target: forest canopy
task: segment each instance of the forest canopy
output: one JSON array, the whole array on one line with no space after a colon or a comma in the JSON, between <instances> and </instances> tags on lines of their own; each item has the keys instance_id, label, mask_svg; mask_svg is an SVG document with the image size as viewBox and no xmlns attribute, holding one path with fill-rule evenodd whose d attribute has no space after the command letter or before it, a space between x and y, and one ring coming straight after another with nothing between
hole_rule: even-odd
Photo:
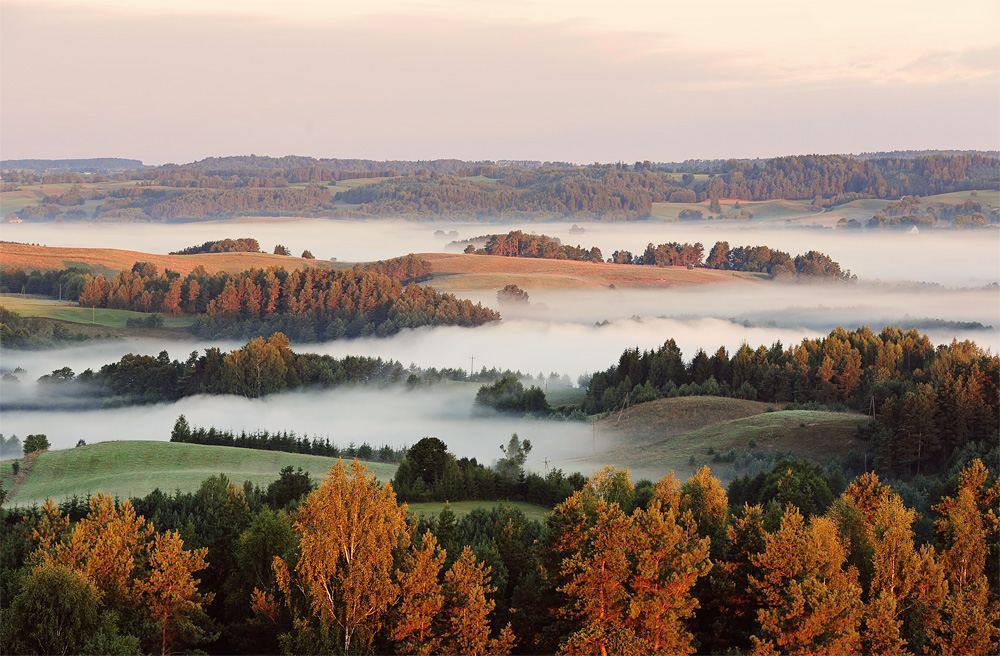
<instances>
[{"instance_id":1,"label":"forest canopy","mask_svg":"<svg viewBox=\"0 0 1000 656\"><path fill-rule=\"evenodd\" d=\"M649 217L654 203L708 203L709 211L717 215L719 198L758 201L780 199L813 201L819 209L863 198L891 199L994 188L1000 183L1000 159L991 153L944 153L912 154L889 153L883 156L813 155L780 157L763 160L722 160L707 162L572 165L552 162L376 161L254 156L211 158L192 163L118 172L115 181L134 184L87 189L86 184L106 180L104 175L68 171L39 173L26 169L4 171L4 184L74 183L85 186L48 198L41 204L29 205L15 215L24 220L179 221L230 218L240 216L297 216L503 219L588 217L604 220L629 220ZM86 199L99 201L95 210L84 211L74 206ZM366 180L367 184L341 185L342 180ZM73 204L60 199L61 195L74 198ZM697 211L686 208L690 219Z\"/></svg>"}]
</instances>

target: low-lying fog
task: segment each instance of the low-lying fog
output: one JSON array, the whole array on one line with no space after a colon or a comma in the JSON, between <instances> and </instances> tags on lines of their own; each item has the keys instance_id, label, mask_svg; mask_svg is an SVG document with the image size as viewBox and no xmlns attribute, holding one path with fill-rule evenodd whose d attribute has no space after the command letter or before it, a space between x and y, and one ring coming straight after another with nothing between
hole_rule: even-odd
<instances>
[{"instance_id":1,"label":"low-lying fog","mask_svg":"<svg viewBox=\"0 0 1000 656\"><path fill-rule=\"evenodd\" d=\"M407 253L444 251L448 241L517 229L559 237L566 243L600 247L607 257L618 248L640 253L648 242L701 241L708 248L720 239L732 245L764 244L797 254L809 250L822 250L863 279L857 286L762 283L699 286L664 290L602 290L560 293L529 289L530 306L501 306L504 322L474 329L443 327L405 331L390 338L293 345L295 351L380 357L423 367L469 368L474 355L476 370L482 367L569 375L570 379L615 365L624 348L651 349L673 337L689 361L699 347L711 353L721 345L733 353L744 341L754 347L781 341L784 346L824 335L839 324L850 330L867 323L876 332L888 323L914 325L938 344L967 338L995 352L1000 351L1000 292L982 286L1000 279L1000 231L897 233L848 233L825 230L773 230L648 222L601 224L580 222L587 234L570 234L571 223L503 224L308 220L277 223L202 223L182 225L4 225L4 239L53 246L112 247L160 253L227 237L255 237L268 252L279 242L296 252L308 247L318 257L354 261L382 259ZM287 430L326 437L344 446L351 441L403 446L430 434L444 440L455 454L492 461L513 431L536 445L529 466L541 472L543 462L592 455L593 437L586 423L470 418L476 385L441 385L417 390L360 388L290 393L255 401L233 397L193 397L172 405L70 413L50 388L39 390L36 378L66 365L77 373L116 361L127 352L155 355L165 349L172 359L185 360L191 351L216 346L229 351L239 342L166 342L107 341L42 352L4 351L0 371L24 368L17 394L5 385L4 401L44 396L51 404L49 412L3 411L0 432L10 434L46 433L55 448L71 448L78 440L135 439L166 440L178 415L184 413L193 425L239 430ZM497 307L494 290L460 295ZM933 325L927 321L980 323L993 328L974 330L953 324ZM456 231L458 236L434 236L435 230ZM889 281L922 281L931 285L896 284Z\"/></svg>"},{"instance_id":2,"label":"low-lying fog","mask_svg":"<svg viewBox=\"0 0 1000 656\"><path fill-rule=\"evenodd\" d=\"M5 224L4 233L7 240L63 247L100 247L166 253L211 240L253 236L268 253L280 242L296 255L308 248L320 259L336 258L341 261L365 261L390 258L412 252L443 252L450 241L518 229L560 238L566 244L599 247L607 258L617 249L641 254L648 243L701 241L707 252L716 241L728 241L730 246L765 245L796 255L814 249L825 253L863 279L931 281L950 286L977 286L1000 280L1000 230L926 230L918 234L892 231L835 231L831 229L786 229L767 227L774 224L713 223L667 223L656 221L614 222L576 222L586 233L570 233L573 222L513 223L462 222L458 223L374 220L364 221L309 219L265 223L257 221L233 222L205 222L175 225L151 224ZM438 230L456 235L434 235Z\"/></svg>"},{"instance_id":3,"label":"low-lying fog","mask_svg":"<svg viewBox=\"0 0 1000 656\"><path fill-rule=\"evenodd\" d=\"M475 368L511 369L530 374L557 372L572 378L612 366L626 347L655 348L672 337L689 361L700 347L711 354L721 345L733 353L744 341L754 348L780 341L786 346L824 335L839 325L849 330L868 324L876 333L886 324L913 326L939 344L968 339L995 352L1000 351L1000 294L995 289L951 290L888 286L779 284L764 282L744 285L711 285L661 290L601 290L552 293L532 291L529 306L501 305L504 321L475 328L439 327L407 330L388 338L369 338L313 344L292 344L296 351L326 353L334 356L361 355L401 361L403 366L469 368L475 356ZM21 366L27 373L19 376L27 388L40 376L67 365L77 374L88 368L96 370L128 353L155 355L165 349L172 359L185 360L191 352L215 346L228 351L243 344L235 341L136 341L114 340L44 351L6 351L0 369L5 373ZM497 306L495 293L480 294L482 302ZM960 324L981 323L984 329L973 329ZM962 322L958 325L934 325L935 321Z\"/></svg>"},{"instance_id":4,"label":"low-lying fog","mask_svg":"<svg viewBox=\"0 0 1000 656\"><path fill-rule=\"evenodd\" d=\"M74 447L81 438L90 444L108 440L168 440L176 418L183 413L192 426L237 430L293 431L298 435L326 437L343 448L350 443L399 446L411 445L424 436L437 436L459 457L475 457L487 465L502 456L499 447L515 433L534 444L528 467L543 472L543 460L555 461L593 453L593 434L588 423L498 418L470 418L476 385L442 385L408 391L398 388L383 390L358 388L286 393L252 401L241 397L190 397L173 404L94 411L4 412L3 433L21 436L44 432L55 450Z\"/></svg>"}]
</instances>

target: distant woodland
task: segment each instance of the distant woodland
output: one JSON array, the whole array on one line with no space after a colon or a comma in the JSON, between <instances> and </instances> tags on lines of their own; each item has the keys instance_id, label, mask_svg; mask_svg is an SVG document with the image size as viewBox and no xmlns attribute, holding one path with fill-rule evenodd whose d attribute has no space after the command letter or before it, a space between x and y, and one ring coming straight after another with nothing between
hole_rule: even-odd
<instances>
[{"instance_id":1,"label":"distant woodland","mask_svg":"<svg viewBox=\"0 0 1000 656\"><path fill-rule=\"evenodd\" d=\"M43 410L55 403L67 402L80 407L116 407L171 402L198 394L233 395L256 398L296 389L327 389L347 385L395 386L404 389L413 389L446 381L492 383L498 380L529 380L532 376L516 371L483 368L473 373L460 368L403 366L400 362L378 358L355 356L341 358L293 351L287 336L277 332L267 338L255 337L241 347L228 352L212 347L200 354L195 350L184 360L172 359L165 350L156 356L127 354L117 361L78 373L67 367L58 368L36 380L46 392L40 397ZM199 441L197 432L187 432L188 438L175 440L207 444L243 446L268 450L290 450L285 446L248 446L254 439L245 444L225 443L222 434L212 430L212 436ZM7 373L0 384L18 385L23 371ZM5 399L4 407L39 408L35 402L22 403ZM569 379L561 379L554 372L548 377L553 386L569 386ZM311 453L310 448L293 442L293 452ZM319 454L355 456L359 454L327 451Z\"/></svg>"},{"instance_id":2,"label":"distant woodland","mask_svg":"<svg viewBox=\"0 0 1000 656\"><path fill-rule=\"evenodd\" d=\"M831 155L790 156L763 160L733 160L662 165L643 162L583 166L539 162L387 161L257 157L211 158L184 165L167 165L113 173L80 173L68 168L41 173L29 168L3 170L3 191L14 191L22 185L63 183L77 186L25 207L16 216L25 220L180 221L250 216L286 216L470 218L480 219L589 217L608 220L632 220L649 216L654 202L707 203L714 214L719 199L763 200L776 199L810 200L820 209L860 198L890 199L996 187L1000 182L1000 159L981 153L938 153L913 156L897 155L870 157ZM341 185L339 181L371 179L367 185ZM91 212L78 207L87 200L100 201Z\"/></svg>"},{"instance_id":3,"label":"distant woodland","mask_svg":"<svg viewBox=\"0 0 1000 656\"><path fill-rule=\"evenodd\" d=\"M717 242L705 260L703 244L697 242L693 244L671 242L654 246L651 242L642 254L636 255L624 250L615 251L606 262L644 266L686 266L759 273L764 273L773 278L797 276L838 281L852 281L857 279L848 271L842 271L839 265L827 255L814 251L793 257L785 252L763 246L730 247L728 242ZM470 242L486 242L482 249L470 244L464 252L469 254L601 262L603 256L599 248L563 245L559 239L545 235L527 234L521 231L513 231L506 234L495 234L472 238Z\"/></svg>"}]
</instances>

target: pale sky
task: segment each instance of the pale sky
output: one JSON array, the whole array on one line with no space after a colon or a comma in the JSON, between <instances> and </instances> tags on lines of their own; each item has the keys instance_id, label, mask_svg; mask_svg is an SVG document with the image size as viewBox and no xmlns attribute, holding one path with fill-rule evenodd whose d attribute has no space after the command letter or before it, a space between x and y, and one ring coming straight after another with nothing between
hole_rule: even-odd
<instances>
[{"instance_id":1,"label":"pale sky","mask_svg":"<svg viewBox=\"0 0 1000 656\"><path fill-rule=\"evenodd\" d=\"M711 0L679 2L635 0L272 0L0 0L0 158L131 157L152 164L188 162L210 156L249 154L386 159L527 159L595 162L736 157L906 149L1000 149L1000 3L995 1L843 0L834 3L797 0Z\"/></svg>"}]
</instances>

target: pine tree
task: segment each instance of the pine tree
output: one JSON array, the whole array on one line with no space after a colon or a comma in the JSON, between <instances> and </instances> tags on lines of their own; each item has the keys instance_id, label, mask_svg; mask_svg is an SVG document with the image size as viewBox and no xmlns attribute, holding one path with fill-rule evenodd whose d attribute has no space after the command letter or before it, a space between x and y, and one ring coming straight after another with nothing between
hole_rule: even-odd
<instances>
[{"instance_id":1,"label":"pine tree","mask_svg":"<svg viewBox=\"0 0 1000 656\"><path fill-rule=\"evenodd\" d=\"M807 526L797 508L790 506L786 509L779 531L765 536L766 550L752 559L753 564L761 569L761 575L749 577L752 588L761 596L762 606L758 613L759 633L751 637L754 654L801 653L851 654L860 649L859 625L862 609L856 571L852 568L844 569L846 553L838 537L835 525L827 517L815 517Z\"/></svg>"},{"instance_id":2,"label":"pine tree","mask_svg":"<svg viewBox=\"0 0 1000 656\"><path fill-rule=\"evenodd\" d=\"M433 534L429 531L423 537L421 547L408 555L404 569L399 575L401 599L396 609L397 621L391 632L391 637L397 644L397 653L423 655L441 652L441 643L436 624L444 606L445 599L439 577L446 555L438 546Z\"/></svg>"},{"instance_id":3,"label":"pine tree","mask_svg":"<svg viewBox=\"0 0 1000 656\"><path fill-rule=\"evenodd\" d=\"M628 559L631 543L632 522L615 502L610 503L600 498L596 501L594 527L589 530L582 548L562 562L562 573L569 581L559 590L569 597L570 605L564 610L580 627L566 639L560 650L564 653L625 653L638 650L637 638L626 622L629 612L629 593L627 586L630 570Z\"/></svg>"},{"instance_id":4,"label":"pine tree","mask_svg":"<svg viewBox=\"0 0 1000 656\"><path fill-rule=\"evenodd\" d=\"M508 623L497 638L489 639L490 625L489 617L495 606L495 602L487 599L487 595L493 593L494 589L490 584L490 567L478 562L469 547L464 546L462 553L446 574L444 587L447 623L441 643L445 654L493 654L504 656L514 647L514 637Z\"/></svg>"},{"instance_id":5,"label":"pine tree","mask_svg":"<svg viewBox=\"0 0 1000 656\"><path fill-rule=\"evenodd\" d=\"M208 567L204 559L209 549L185 550L182 539L176 531L170 531L156 536L149 560L149 574L138 583L137 589L159 629L161 637L161 655L173 654L174 648L203 642L209 636L204 629L208 619L202 607L212 602L214 595L210 593L203 595L198 592L199 579L194 578L193 574Z\"/></svg>"},{"instance_id":6,"label":"pine tree","mask_svg":"<svg viewBox=\"0 0 1000 656\"><path fill-rule=\"evenodd\" d=\"M628 623L642 643L643 651L650 654L685 654L694 652L693 637L686 625L698 606L698 601L691 593L697 581L709 571L709 537L699 537L698 526L690 511L679 513L654 497L648 509L637 511L633 517L635 570L628 583L633 593L629 602Z\"/></svg>"}]
</instances>

